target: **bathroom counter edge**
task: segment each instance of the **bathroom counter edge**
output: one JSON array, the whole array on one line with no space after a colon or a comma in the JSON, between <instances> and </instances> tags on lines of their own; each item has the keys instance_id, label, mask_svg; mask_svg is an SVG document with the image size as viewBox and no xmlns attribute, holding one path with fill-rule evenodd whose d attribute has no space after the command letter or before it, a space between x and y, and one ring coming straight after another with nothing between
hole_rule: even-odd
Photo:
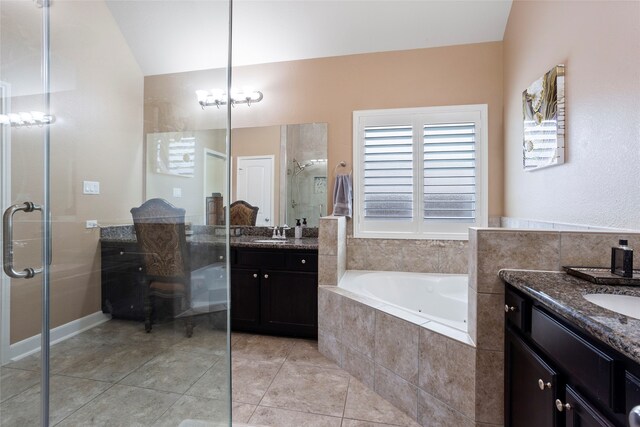
<instances>
[{"instance_id":1,"label":"bathroom counter edge","mask_svg":"<svg viewBox=\"0 0 640 427\"><path fill-rule=\"evenodd\" d=\"M591 293L604 293L640 296L640 288L627 286L611 286L595 284L569 275L563 272L522 270L504 269L499 272L499 277L504 281L532 298L550 311L565 319L634 361L640 364L640 320L629 317L600 307L584 299L583 295Z\"/></svg>"}]
</instances>

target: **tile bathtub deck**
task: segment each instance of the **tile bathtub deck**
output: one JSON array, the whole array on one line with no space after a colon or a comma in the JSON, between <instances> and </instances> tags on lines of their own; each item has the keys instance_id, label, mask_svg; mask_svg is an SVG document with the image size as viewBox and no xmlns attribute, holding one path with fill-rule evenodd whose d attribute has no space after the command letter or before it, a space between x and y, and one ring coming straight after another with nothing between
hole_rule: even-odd
<instances>
[{"instance_id":1,"label":"tile bathtub deck","mask_svg":"<svg viewBox=\"0 0 640 427\"><path fill-rule=\"evenodd\" d=\"M225 357L226 334L201 325L195 328L193 338L185 339L182 329L165 325L155 326L152 334L145 334L140 323L113 320L51 347L51 425L69 426L118 425L178 426L185 420L202 420L207 422L188 425L213 426L225 419L226 368ZM418 426L414 421L319 353L316 341L233 333L232 338L232 405L234 426L296 427L301 426L353 427ZM0 392L0 426L38 425L39 381L39 358L35 355L1 367Z\"/></svg>"}]
</instances>

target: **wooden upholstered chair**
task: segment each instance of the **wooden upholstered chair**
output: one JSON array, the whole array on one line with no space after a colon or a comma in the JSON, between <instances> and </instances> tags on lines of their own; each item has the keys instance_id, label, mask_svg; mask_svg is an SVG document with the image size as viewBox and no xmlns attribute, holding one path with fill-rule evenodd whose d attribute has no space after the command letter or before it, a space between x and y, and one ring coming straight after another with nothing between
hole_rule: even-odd
<instances>
[{"instance_id":1,"label":"wooden upholstered chair","mask_svg":"<svg viewBox=\"0 0 640 427\"><path fill-rule=\"evenodd\" d=\"M255 207L246 202L247 201L240 200L233 202L230 206L230 226L256 226L257 214L260 207Z\"/></svg>"},{"instance_id":2,"label":"wooden upholstered chair","mask_svg":"<svg viewBox=\"0 0 640 427\"><path fill-rule=\"evenodd\" d=\"M174 317L178 314L186 312L190 303L190 262L185 231L185 209L177 208L164 200L155 198L148 200L139 207L131 209L136 235L138 247L143 256L145 278L146 282L144 300L145 322L145 330L151 333L152 325L152 312L157 298L172 300L173 312ZM193 317L186 316L186 336L191 337L193 330Z\"/></svg>"}]
</instances>

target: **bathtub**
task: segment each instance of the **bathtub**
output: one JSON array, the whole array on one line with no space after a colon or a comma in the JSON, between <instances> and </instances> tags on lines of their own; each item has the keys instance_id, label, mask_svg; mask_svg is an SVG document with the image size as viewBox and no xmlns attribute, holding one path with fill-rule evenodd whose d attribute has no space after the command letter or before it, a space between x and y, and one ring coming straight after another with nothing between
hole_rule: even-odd
<instances>
[{"instance_id":1,"label":"bathtub","mask_svg":"<svg viewBox=\"0 0 640 427\"><path fill-rule=\"evenodd\" d=\"M378 302L377 309L394 314L418 324L426 324L431 321L467 334L468 275L456 274L417 273L378 271L363 271L352 270L345 272L337 287L353 293Z\"/></svg>"}]
</instances>

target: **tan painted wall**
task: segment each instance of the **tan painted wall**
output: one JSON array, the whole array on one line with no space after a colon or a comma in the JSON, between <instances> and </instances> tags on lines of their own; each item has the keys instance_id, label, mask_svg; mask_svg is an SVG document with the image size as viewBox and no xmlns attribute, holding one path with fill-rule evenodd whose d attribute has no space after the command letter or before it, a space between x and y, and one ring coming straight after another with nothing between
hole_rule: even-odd
<instances>
[{"instance_id":1,"label":"tan painted wall","mask_svg":"<svg viewBox=\"0 0 640 427\"><path fill-rule=\"evenodd\" d=\"M512 217L554 222L621 228L640 229L640 216L637 209L640 204L640 93L640 1L524 1L518 0L513 3L504 39L505 176L505 215ZM566 164L525 174L522 170L522 123L521 92L532 82L559 62L566 64Z\"/></svg>"},{"instance_id":2,"label":"tan painted wall","mask_svg":"<svg viewBox=\"0 0 640 427\"><path fill-rule=\"evenodd\" d=\"M237 160L238 156L249 156L274 155L274 195L273 218L270 224L278 225L280 216L280 172L281 163L280 158L281 130L281 126L270 126L266 127L261 127L241 128L233 129L231 134L232 140L232 145L231 149L232 157L231 173L234 180L237 175ZM231 199L235 201L237 199L235 182L232 182L232 194Z\"/></svg>"},{"instance_id":3,"label":"tan painted wall","mask_svg":"<svg viewBox=\"0 0 640 427\"><path fill-rule=\"evenodd\" d=\"M267 64L233 68L234 85L240 87L248 85L262 89L265 99L249 109L235 108L232 118L234 127L265 126L280 124L328 122L328 169L329 187L328 194L332 195L333 169L338 162L344 160L351 166L352 154L352 111L357 110L485 103L489 105L489 215L500 215L502 211L503 178L502 173L502 42L356 55ZM329 200L329 213L333 205Z\"/></svg>"},{"instance_id":4,"label":"tan painted wall","mask_svg":"<svg viewBox=\"0 0 640 427\"><path fill-rule=\"evenodd\" d=\"M53 238L53 258L51 288L51 327L56 327L100 310L100 258L98 229L85 230L85 220L97 219L101 225L131 222L129 209L142 201L142 162L143 78L140 70L105 5L99 2L59 2L51 9L52 35L52 69L60 71L53 76L51 104L58 120L51 128L51 155ZM42 203L41 149L42 129L31 129L26 132L16 129L12 131L12 146L16 148L12 162L12 192L14 201L19 202L26 196ZM40 279L12 281L11 292L11 343L17 342L40 332ZM3 20L2 44L20 51L28 46L37 48L23 52L38 52L26 62L38 65L40 31L33 27L33 39L26 39L31 32L9 28L11 21L24 27L25 20ZM24 221L25 215L15 237L30 244L25 253L17 254L18 266L39 265L39 229ZM40 97L17 96L12 99L15 110L40 106ZM27 16L39 18L39 10L28 2L9 2ZM100 195L82 195L82 180L100 181ZM34 172L27 176L25 166L32 161ZM23 141L29 143L24 151L18 149ZM31 75L33 65L22 71Z\"/></svg>"},{"instance_id":5,"label":"tan painted wall","mask_svg":"<svg viewBox=\"0 0 640 427\"><path fill-rule=\"evenodd\" d=\"M351 168L352 150L352 112L356 110L487 103L489 107L489 215L502 215L503 178L502 173L502 42L494 42L448 47L344 56L238 67L233 68L233 86L253 86L264 92L264 100L250 107L238 106L232 110L232 128L262 127L274 125L328 122L328 167L329 181L328 198L332 193L333 169L339 161L346 160ZM157 107L154 113L146 110L147 123L161 123L156 129L167 131L181 127L187 129L224 128L222 112L214 107L201 110L196 101L194 91L201 88L224 87L224 70L206 70L184 73L145 77L147 105L150 98L173 100L167 108ZM328 200L330 213L333 204Z\"/></svg>"}]
</instances>

